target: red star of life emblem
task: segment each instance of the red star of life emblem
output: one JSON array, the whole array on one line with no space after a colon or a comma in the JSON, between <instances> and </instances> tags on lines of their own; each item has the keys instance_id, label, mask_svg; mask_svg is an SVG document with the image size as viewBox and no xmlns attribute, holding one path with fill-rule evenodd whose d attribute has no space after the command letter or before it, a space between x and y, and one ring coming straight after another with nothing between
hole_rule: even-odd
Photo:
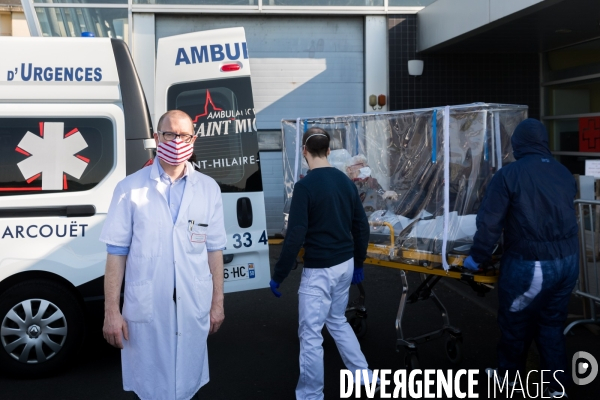
<instances>
[{"instance_id":1,"label":"red star of life emblem","mask_svg":"<svg viewBox=\"0 0 600 400\"><path fill-rule=\"evenodd\" d=\"M205 117L209 114L209 109L208 111L209 103L213 111L223 111L223 109L221 108L216 107L212 99L209 91L207 89L206 94L206 99L204 109L204 113L196 115L196 116L193 121L194 125L198 122L199 118Z\"/></svg>"}]
</instances>

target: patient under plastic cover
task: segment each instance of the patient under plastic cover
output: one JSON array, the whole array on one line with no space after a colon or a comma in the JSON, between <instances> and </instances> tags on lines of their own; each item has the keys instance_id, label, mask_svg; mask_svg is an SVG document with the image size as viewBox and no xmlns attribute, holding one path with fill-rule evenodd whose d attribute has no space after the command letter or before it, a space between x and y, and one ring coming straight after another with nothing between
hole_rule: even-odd
<instances>
[{"instance_id":1,"label":"patient under plastic cover","mask_svg":"<svg viewBox=\"0 0 600 400\"><path fill-rule=\"evenodd\" d=\"M376 245L390 245L391 226L394 234L395 251L384 256L407 263L420 263L427 258L423 254L440 255L446 242L446 256L467 254L476 230L475 217L487 185L494 173L506 163L513 161L510 137L517 124L527 117L527 106L476 103L469 105L440 108L318 118L307 120L306 126L318 126L328 131L335 140L329 159L330 164L345 173L356 185L371 226L370 242ZM306 173L306 167L297 158L295 141L299 131L294 121L283 121L284 143L284 175L286 183L286 198L289 203L294 181ZM444 126L448 126L448 132L444 132Z\"/></svg>"},{"instance_id":2,"label":"patient under plastic cover","mask_svg":"<svg viewBox=\"0 0 600 400\"><path fill-rule=\"evenodd\" d=\"M365 211L368 217L373 211L386 208L386 200L397 200L398 196L396 192L384 189L372 175L372 170L368 165L366 156L361 154L351 157L347 150L343 149L333 150L329 157L330 164L346 174L356 185Z\"/></svg>"}]
</instances>

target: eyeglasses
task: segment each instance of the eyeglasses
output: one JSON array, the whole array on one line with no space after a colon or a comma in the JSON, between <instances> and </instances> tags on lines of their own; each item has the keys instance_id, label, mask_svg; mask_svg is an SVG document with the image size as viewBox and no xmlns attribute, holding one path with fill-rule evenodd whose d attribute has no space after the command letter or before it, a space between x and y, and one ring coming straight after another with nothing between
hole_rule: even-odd
<instances>
[{"instance_id":1,"label":"eyeglasses","mask_svg":"<svg viewBox=\"0 0 600 400\"><path fill-rule=\"evenodd\" d=\"M162 134L163 137L165 141L171 141L177 138L186 143L190 143L192 140L194 136L193 135L185 134L177 134L173 132L164 131L157 131L157 133Z\"/></svg>"}]
</instances>

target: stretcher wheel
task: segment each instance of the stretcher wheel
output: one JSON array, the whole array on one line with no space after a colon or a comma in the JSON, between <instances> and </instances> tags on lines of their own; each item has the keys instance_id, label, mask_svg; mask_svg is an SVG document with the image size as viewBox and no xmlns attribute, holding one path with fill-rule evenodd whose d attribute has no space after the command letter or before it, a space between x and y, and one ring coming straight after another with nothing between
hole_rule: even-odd
<instances>
[{"instance_id":1,"label":"stretcher wheel","mask_svg":"<svg viewBox=\"0 0 600 400\"><path fill-rule=\"evenodd\" d=\"M408 351L405 353L404 360L404 366L407 372L408 373L413 370L420 369L418 358L416 351Z\"/></svg>"},{"instance_id":2,"label":"stretcher wheel","mask_svg":"<svg viewBox=\"0 0 600 400\"><path fill-rule=\"evenodd\" d=\"M361 338L365 336L367 332L367 322L365 317L361 317L353 316L349 321L349 323L353 330L357 338Z\"/></svg>"},{"instance_id":3,"label":"stretcher wheel","mask_svg":"<svg viewBox=\"0 0 600 400\"><path fill-rule=\"evenodd\" d=\"M450 362L454 364L457 364L461 362L463 358L462 345L462 341L459 339L451 337L446 338L445 346L446 354Z\"/></svg>"}]
</instances>

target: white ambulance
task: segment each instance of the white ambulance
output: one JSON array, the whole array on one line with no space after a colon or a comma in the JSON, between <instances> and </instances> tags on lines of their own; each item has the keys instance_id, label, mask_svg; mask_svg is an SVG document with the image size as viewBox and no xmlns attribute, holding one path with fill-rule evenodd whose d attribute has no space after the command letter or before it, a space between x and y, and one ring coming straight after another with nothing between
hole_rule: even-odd
<instances>
[{"instance_id":1,"label":"white ambulance","mask_svg":"<svg viewBox=\"0 0 600 400\"><path fill-rule=\"evenodd\" d=\"M106 256L106 246L98 240L115 185L126 176L151 163L153 159L152 123L142 88L126 45L123 41L95 38L0 38L0 224L0 370L24 376L42 375L65 366L83 343L86 311L103 300L103 279ZM264 204L247 51L243 28L235 28L161 39L158 44L155 109L158 117L168 109L178 108L190 113L199 136L192 161L199 171L213 177L220 184L223 194L228 244L224 252L226 292L267 287L270 277Z\"/></svg>"}]
</instances>

